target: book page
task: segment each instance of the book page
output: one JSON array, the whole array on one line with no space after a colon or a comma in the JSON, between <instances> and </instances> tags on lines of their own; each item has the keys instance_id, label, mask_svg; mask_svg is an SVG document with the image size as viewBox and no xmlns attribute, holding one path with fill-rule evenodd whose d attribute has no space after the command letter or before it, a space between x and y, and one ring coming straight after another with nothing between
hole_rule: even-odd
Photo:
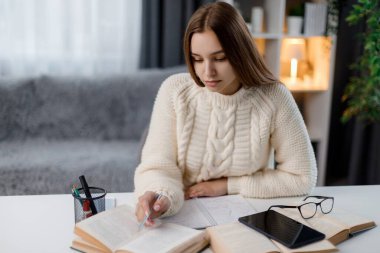
<instances>
[{"instance_id":1,"label":"book page","mask_svg":"<svg viewBox=\"0 0 380 253\"><path fill-rule=\"evenodd\" d=\"M283 214L320 232L325 234L326 238L332 242L332 243L336 244L348 238L348 229L343 225L332 221L326 218L330 215L317 212L313 218L307 219L303 219L298 210L299 209L276 209L275 211Z\"/></svg>"},{"instance_id":2,"label":"book page","mask_svg":"<svg viewBox=\"0 0 380 253\"><path fill-rule=\"evenodd\" d=\"M250 205L246 199L239 195L225 195L227 196L213 197L197 198L186 200L183 207L176 215L162 219L166 223L174 223L193 228L203 228L211 226L233 222L238 220L238 218L244 216L256 213L255 209Z\"/></svg>"},{"instance_id":3,"label":"book page","mask_svg":"<svg viewBox=\"0 0 380 253\"><path fill-rule=\"evenodd\" d=\"M343 224L336 222L332 222L329 218L328 220L329 214L318 213L312 218L307 220L307 223L313 228L325 234L327 239L335 245L347 239L348 237L349 230Z\"/></svg>"},{"instance_id":4,"label":"book page","mask_svg":"<svg viewBox=\"0 0 380 253\"><path fill-rule=\"evenodd\" d=\"M267 237L252 229L238 222L233 222L235 223L231 223L208 228L206 230L209 235L212 249L214 253L258 253L281 252Z\"/></svg>"},{"instance_id":5,"label":"book page","mask_svg":"<svg viewBox=\"0 0 380 253\"><path fill-rule=\"evenodd\" d=\"M324 253L335 252L339 250L332 244L332 243L327 240L324 240L320 241L304 246L294 249L292 249L288 248L280 243L273 240L272 241L280 250L281 248L281 252L288 253L306 253L304 252Z\"/></svg>"},{"instance_id":6,"label":"book page","mask_svg":"<svg viewBox=\"0 0 380 253\"><path fill-rule=\"evenodd\" d=\"M368 229L374 227L375 225L374 221L364 217L359 216L355 214L349 213L348 211L341 209L334 209L331 213L324 215L325 219L336 224L344 227L349 230L350 233L354 233L360 231L364 229Z\"/></svg>"},{"instance_id":7,"label":"book page","mask_svg":"<svg viewBox=\"0 0 380 253\"><path fill-rule=\"evenodd\" d=\"M227 195L225 196L216 197L210 198L198 198L199 201L204 207L211 216L217 225L229 223L237 221L239 217L245 216L256 213L256 210L250 205L246 199L239 195Z\"/></svg>"},{"instance_id":8,"label":"book page","mask_svg":"<svg viewBox=\"0 0 380 253\"><path fill-rule=\"evenodd\" d=\"M174 224L165 223L155 228L147 228L145 233L137 238L131 241L127 244L120 248L120 250L124 250L127 252L135 252L148 253L155 252L159 253L170 252L183 252L189 247L201 243L203 247L207 245L207 241L205 238L205 232L181 226Z\"/></svg>"},{"instance_id":9,"label":"book page","mask_svg":"<svg viewBox=\"0 0 380 253\"><path fill-rule=\"evenodd\" d=\"M333 208L331 212L327 214L323 214L318 206L317 214L311 219L306 220L311 222L311 226L318 225L317 223L321 223L320 227L326 231L326 236L328 233L328 238L332 238L332 234L336 234L341 233L345 230L347 240L348 234L353 234L360 231L372 228L372 227L376 226L375 222L372 220L350 212L342 209ZM306 202L304 201L300 201L294 204L299 205ZM318 230L318 227L315 228Z\"/></svg>"},{"instance_id":10,"label":"book page","mask_svg":"<svg viewBox=\"0 0 380 253\"><path fill-rule=\"evenodd\" d=\"M90 218L80 222L76 224L74 232L79 236L96 244L88 235L90 235L107 248L112 251L116 250L121 245L126 243L138 234L138 226L139 224L135 216L133 208L125 205L100 213Z\"/></svg>"}]
</instances>

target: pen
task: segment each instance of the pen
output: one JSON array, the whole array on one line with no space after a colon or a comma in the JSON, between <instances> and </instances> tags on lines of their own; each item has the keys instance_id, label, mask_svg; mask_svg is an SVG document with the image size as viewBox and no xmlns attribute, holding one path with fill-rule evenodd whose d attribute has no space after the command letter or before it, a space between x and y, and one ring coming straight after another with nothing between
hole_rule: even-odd
<instances>
[{"instance_id":1,"label":"pen","mask_svg":"<svg viewBox=\"0 0 380 253\"><path fill-rule=\"evenodd\" d=\"M72 192L75 197L80 201L81 205L83 205L82 201L80 197L79 191L78 191L76 186L74 183L72 187Z\"/></svg>"},{"instance_id":2,"label":"pen","mask_svg":"<svg viewBox=\"0 0 380 253\"><path fill-rule=\"evenodd\" d=\"M83 188L85 194L87 199L88 199L90 203L90 207L93 215L97 214L97 210L94 204L90 191L85 178L84 175L81 175L79 178Z\"/></svg>"},{"instance_id":3,"label":"pen","mask_svg":"<svg viewBox=\"0 0 380 253\"><path fill-rule=\"evenodd\" d=\"M152 210L150 209L148 212L147 216L146 214L143 220L139 225L138 231L140 231L143 227L150 216ZM160 200L162 196L161 192L160 194L156 195L156 200L154 201Z\"/></svg>"}]
</instances>

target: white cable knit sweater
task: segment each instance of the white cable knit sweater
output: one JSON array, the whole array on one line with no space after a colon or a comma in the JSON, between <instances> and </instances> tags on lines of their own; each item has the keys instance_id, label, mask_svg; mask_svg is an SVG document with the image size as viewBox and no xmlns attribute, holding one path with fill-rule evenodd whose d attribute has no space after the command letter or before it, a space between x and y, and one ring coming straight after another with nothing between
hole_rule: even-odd
<instances>
[{"instance_id":1,"label":"white cable knit sweater","mask_svg":"<svg viewBox=\"0 0 380 253\"><path fill-rule=\"evenodd\" d=\"M240 194L247 197L270 198L274 197L303 195L309 193L316 184L317 171L315 158L303 119L291 94L283 84L264 85L248 89L242 88L234 94L229 96L209 91L205 88L197 86L189 74L178 74L170 77L165 81L158 92L153 111L148 136L142 154L142 161L136 170L135 177L136 194L139 196L148 190L161 193L169 198L171 205L166 215L172 215L180 209L184 200L184 189L189 186L198 182L223 177L228 177L228 194ZM276 169L266 168L271 147L275 149Z\"/></svg>"}]
</instances>

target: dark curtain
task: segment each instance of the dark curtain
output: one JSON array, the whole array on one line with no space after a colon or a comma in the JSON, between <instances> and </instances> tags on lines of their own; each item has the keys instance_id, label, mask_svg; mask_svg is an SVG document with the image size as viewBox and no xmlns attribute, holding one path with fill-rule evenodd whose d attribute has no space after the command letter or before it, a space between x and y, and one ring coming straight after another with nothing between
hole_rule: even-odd
<instances>
[{"instance_id":1,"label":"dark curtain","mask_svg":"<svg viewBox=\"0 0 380 253\"><path fill-rule=\"evenodd\" d=\"M140 59L140 68L164 68L184 64L184 59L182 47L182 39L187 23L191 16L198 7L206 3L214 1L208 0L143 0L142 31L142 39Z\"/></svg>"},{"instance_id":2,"label":"dark curtain","mask_svg":"<svg viewBox=\"0 0 380 253\"><path fill-rule=\"evenodd\" d=\"M347 184L351 185L362 184L380 184L380 123L365 123L358 120L354 119L345 124L340 123L340 118L344 109L344 104L340 101L345 88L350 79L348 78L356 73L348 67L356 60L363 50L363 41L361 41L354 35L365 30L365 22L349 27L345 20L356 1L352 0L346 1L341 1L340 9L339 28L337 36L336 58L334 78L334 84L330 125L329 147L327 164L326 185L334 185Z\"/></svg>"}]
</instances>

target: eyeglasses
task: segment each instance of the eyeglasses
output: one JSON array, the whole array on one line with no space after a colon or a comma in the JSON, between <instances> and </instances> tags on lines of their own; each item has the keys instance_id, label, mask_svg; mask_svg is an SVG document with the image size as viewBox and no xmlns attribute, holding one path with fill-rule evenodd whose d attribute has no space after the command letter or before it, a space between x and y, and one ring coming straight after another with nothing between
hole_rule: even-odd
<instances>
[{"instance_id":1,"label":"eyeglasses","mask_svg":"<svg viewBox=\"0 0 380 253\"><path fill-rule=\"evenodd\" d=\"M268 211L272 208L276 207L281 208L297 208L304 219L309 219L315 216L317 209L318 205L320 208L322 213L327 214L331 212L333 208L334 202L334 197L318 196L308 196L303 199L303 201L304 201L311 198L319 199L323 199L319 202L308 202L298 206L278 205L273 205L269 207L267 211Z\"/></svg>"}]
</instances>

